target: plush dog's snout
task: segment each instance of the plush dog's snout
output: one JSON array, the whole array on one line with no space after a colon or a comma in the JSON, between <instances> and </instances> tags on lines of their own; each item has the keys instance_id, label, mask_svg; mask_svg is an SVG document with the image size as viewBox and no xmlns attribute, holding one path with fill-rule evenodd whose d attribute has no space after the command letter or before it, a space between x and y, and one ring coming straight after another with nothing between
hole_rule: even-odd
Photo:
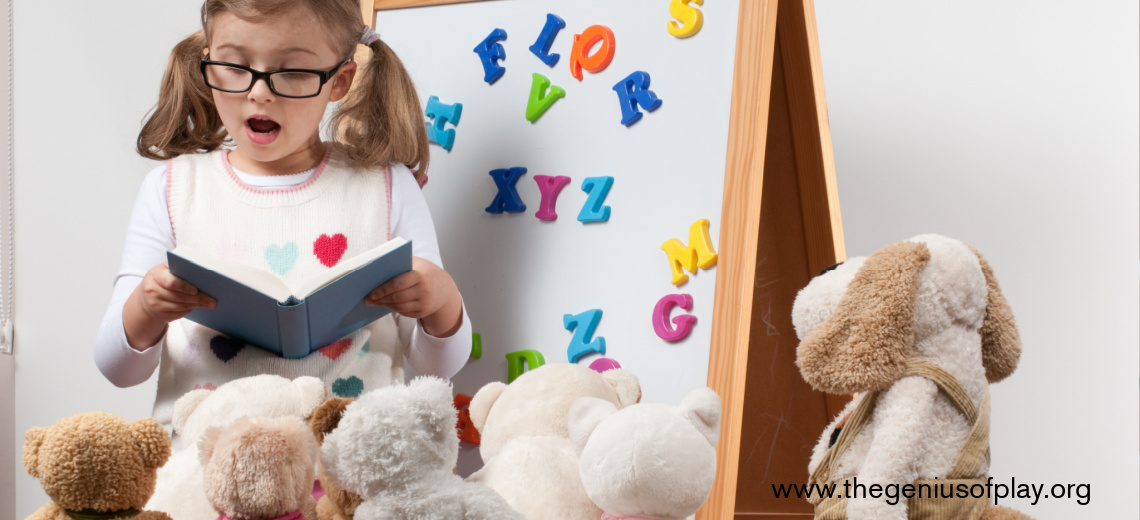
<instances>
[{"instance_id":1,"label":"plush dog's snout","mask_svg":"<svg viewBox=\"0 0 1140 520\"><path fill-rule=\"evenodd\" d=\"M839 262L821 270L818 274L817 276L821 276L828 272L832 271L839 267L839 266L843 265L844 262Z\"/></svg>"}]
</instances>

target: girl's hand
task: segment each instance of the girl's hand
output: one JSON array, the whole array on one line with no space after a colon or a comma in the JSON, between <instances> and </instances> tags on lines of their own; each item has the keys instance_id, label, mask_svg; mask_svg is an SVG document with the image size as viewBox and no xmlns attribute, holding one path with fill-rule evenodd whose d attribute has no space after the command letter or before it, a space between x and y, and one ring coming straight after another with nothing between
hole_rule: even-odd
<instances>
[{"instance_id":1,"label":"girl's hand","mask_svg":"<svg viewBox=\"0 0 1140 520\"><path fill-rule=\"evenodd\" d=\"M216 300L204 294L199 293L195 287L171 274L167 263L162 263L148 271L140 284L129 297L124 306L123 316L124 328L130 345L137 350L142 350L156 343L165 331L166 325L170 322L183 317L197 307L216 308Z\"/></svg>"},{"instance_id":2,"label":"girl's hand","mask_svg":"<svg viewBox=\"0 0 1140 520\"><path fill-rule=\"evenodd\" d=\"M451 337L461 324L462 314L462 302L457 286L449 274L434 263L419 257L413 257L412 270L400 275L377 288L365 298L366 304L373 305L383 305L404 316L420 319L425 331L436 337Z\"/></svg>"}]
</instances>

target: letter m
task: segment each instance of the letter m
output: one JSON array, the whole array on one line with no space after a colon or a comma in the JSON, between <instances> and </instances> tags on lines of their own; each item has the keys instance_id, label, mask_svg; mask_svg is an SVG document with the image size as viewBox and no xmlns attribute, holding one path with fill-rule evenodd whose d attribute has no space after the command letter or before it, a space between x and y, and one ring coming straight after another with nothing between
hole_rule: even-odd
<instances>
[{"instance_id":1,"label":"letter m","mask_svg":"<svg viewBox=\"0 0 1140 520\"><path fill-rule=\"evenodd\" d=\"M708 219L700 219L691 226L688 247L678 239L670 239L662 245L662 249L667 254L672 274L672 284L679 286L689 280L685 270L695 274L697 269L707 269L716 264L717 256L712 247Z\"/></svg>"}]
</instances>

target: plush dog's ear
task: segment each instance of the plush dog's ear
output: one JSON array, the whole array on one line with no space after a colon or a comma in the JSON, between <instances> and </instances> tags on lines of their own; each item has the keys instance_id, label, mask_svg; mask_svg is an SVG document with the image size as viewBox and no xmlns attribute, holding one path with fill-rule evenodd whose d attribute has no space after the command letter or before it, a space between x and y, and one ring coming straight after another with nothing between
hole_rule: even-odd
<instances>
[{"instance_id":1,"label":"plush dog's ear","mask_svg":"<svg viewBox=\"0 0 1140 520\"><path fill-rule=\"evenodd\" d=\"M302 376L293 380L292 383L297 390L301 398L300 406L303 418L308 419L312 414L325 400L327 396L327 390L323 382L318 378L310 376Z\"/></svg>"},{"instance_id":2,"label":"plush dog's ear","mask_svg":"<svg viewBox=\"0 0 1140 520\"><path fill-rule=\"evenodd\" d=\"M914 342L914 306L921 273L929 260L931 254L924 243L904 241L887 246L868 257L848 286L833 314L807 335L797 348L797 364L805 380L816 390L839 394L853 393L886 388L902 376Z\"/></svg>"},{"instance_id":3,"label":"plush dog's ear","mask_svg":"<svg viewBox=\"0 0 1140 520\"><path fill-rule=\"evenodd\" d=\"M171 455L171 440L170 436L157 421L152 418L144 418L130 423L129 428L145 465L149 468L157 468L165 464Z\"/></svg>"},{"instance_id":4,"label":"plush dog's ear","mask_svg":"<svg viewBox=\"0 0 1140 520\"><path fill-rule=\"evenodd\" d=\"M318 444L323 443L323 438L337 428L346 407L354 401L355 399L336 397L326 401L314 411L309 421L309 424L314 437Z\"/></svg>"},{"instance_id":5,"label":"plush dog's ear","mask_svg":"<svg viewBox=\"0 0 1140 520\"><path fill-rule=\"evenodd\" d=\"M714 449L719 439L721 412L721 401L718 394L714 391L707 387L695 387L687 393L679 405L681 416L693 424L697 431L703 435Z\"/></svg>"},{"instance_id":6,"label":"plush dog's ear","mask_svg":"<svg viewBox=\"0 0 1140 520\"><path fill-rule=\"evenodd\" d=\"M216 426L208 428L198 443L198 453L200 465L204 468L208 466L213 454L213 452L221 435L225 432L225 428Z\"/></svg>"},{"instance_id":7,"label":"plush dog's ear","mask_svg":"<svg viewBox=\"0 0 1140 520\"><path fill-rule=\"evenodd\" d=\"M38 454L41 446L47 436L49 429L44 427L33 427L26 432L22 458L23 466L31 476L38 479L42 477L38 471Z\"/></svg>"},{"instance_id":8,"label":"plush dog's ear","mask_svg":"<svg viewBox=\"0 0 1140 520\"><path fill-rule=\"evenodd\" d=\"M605 371L601 373L603 380L613 388L616 393L621 408L625 407L638 403L641 397L641 390L638 377L632 373L623 369L618 368Z\"/></svg>"},{"instance_id":9,"label":"plush dog's ear","mask_svg":"<svg viewBox=\"0 0 1140 520\"><path fill-rule=\"evenodd\" d=\"M985 316L980 331L982 342L982 359L988 382L993 383L1003 380L1017 368L1021 352L1021 342L1011 309L1000 289L991 267L981 254L971 246L971 249L978 258L987 286L987 302Z\"/></svg>"},{"instance_id":10,"label":"plush dog's ear","mask_svg":"<svg viewBox=\"0 0 1140 520\"><path fill-rule=\"evenodd\" d=\"M172 424L175 433L181 433L193 411L208 397L212 394L213 390L203 389L195 389L185 394L174 402Z\"/></svg>"},{"instance_id":11,"label":"plush dog's ear","mask_svg":"<svg viewBox=\"0 0 1140 520\"><path fill-rule=\"evenodd\" d=\"M612 403L604 399L589 397L579 397L573 401L568 413L567 422L569 437L579 455L584 450L585 445L595 429L604 419L619 411Z\"/></svg>"},{"instance_id":12,"label":"plush dog's ear","mask_svg":"<svg viewBox=\"0 0 1140 520\"><path fill-rule=\"evenodd\" d=\"M477 391L468 407L469 412L472 423L479 432L482 433L488 416L493 405L508 386L504 383L496 381L487 384Z\"/></svg>"}]
</instances>

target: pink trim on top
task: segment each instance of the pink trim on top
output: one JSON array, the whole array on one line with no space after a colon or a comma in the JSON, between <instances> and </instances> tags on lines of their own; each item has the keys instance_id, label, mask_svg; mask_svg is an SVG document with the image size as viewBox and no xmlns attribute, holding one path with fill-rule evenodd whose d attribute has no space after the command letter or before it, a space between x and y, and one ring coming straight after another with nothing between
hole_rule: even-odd
<instances>
[{"instance_id":1,"label":"pink trim on top","mask_svg":"<svg viewBox=\"0 0 1140 520\"><path fill-rule=\"evenodd\" d=\"M390 167L385 167L384 172L385 183L386 187L387 207L388 216L387 221L388 235L387 233L388 240L392 240L392 193L391 172Z\"/></svg>"},{"instance_id":2,"label":"pink trim on top","mask_svg":"<svg viewBox=\"0 0 1140 520\"><path fill-rule=\"evenodd\" d=\"M608 513L603 513L602 517L601 515L601 520L660 520L658 518L636 515L628 515L622 516L612 515Z\"/></svg>"},{"instance_id":3,"label":"pink trim on top","mask_svg":"<svg viewBox=\"0 0 1140 520\"><path fill-rule=\"evenodd\" d=\"M177 244L177 231L174 225L173 215L171 211L172 172L173 159L171 159L166 162L165 176L165 198L172 234L175 244Z\"/></svg>"},{"instance_id":4,"label":"pink trim on top","mask_svg":"<svg viewBox=\"0 0 1140 520\"><path fill-rule=\"evenodd\" d=\"M288 193L302 190L315 183L322 173L330 160L332 150L332 146L327 146L323 157L310 178L305 182L301 184L287 189L275 188L267 188L252 186L245 183L235 173L231 164L228 159L229 150L223 150L220 155L223 166L231 179L240 187L248 191L259 194L275 194Z\"/></svg>"}]
</instances>

